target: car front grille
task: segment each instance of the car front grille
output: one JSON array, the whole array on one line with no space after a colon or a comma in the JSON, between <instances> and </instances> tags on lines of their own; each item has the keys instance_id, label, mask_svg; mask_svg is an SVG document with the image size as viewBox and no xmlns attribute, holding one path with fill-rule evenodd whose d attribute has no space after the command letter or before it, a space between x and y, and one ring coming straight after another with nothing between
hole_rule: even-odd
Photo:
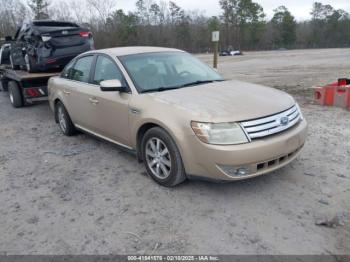
<instances>
[{"instance_id":1,"label":"car front grille","mask_svg":"<svg viewBox=\"0 0 350 262\"><path fill-rule=\"evenodd\" d=\"M294 105L293 107L283 112L270 116L254 120L246 121L240 123L245 132L248 137L252 140L265 137L282 132L293 127L302 119L302 115L298 105Z\"/></svg>"}]
</instances>

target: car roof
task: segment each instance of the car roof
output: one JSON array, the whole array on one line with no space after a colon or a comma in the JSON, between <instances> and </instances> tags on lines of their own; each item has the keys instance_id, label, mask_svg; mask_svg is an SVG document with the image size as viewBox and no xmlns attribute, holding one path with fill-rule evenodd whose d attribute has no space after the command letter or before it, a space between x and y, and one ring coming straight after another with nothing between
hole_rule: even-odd
<instances>
[{"instance_id":1,"label":"car roof","mask_svg":"<svg viewBox=\"0 0 350 262\"><path fill-rule=\"evenodd\" d=\"M141 46L134 46L130 47L119 47L106 49L94 50L86 53L100 53L109 55L113 57L117 56L121 56L139 54L146 53L167 52L186 52L178 49L168 48L159 47Z\"/></svg>"}]
</instances>

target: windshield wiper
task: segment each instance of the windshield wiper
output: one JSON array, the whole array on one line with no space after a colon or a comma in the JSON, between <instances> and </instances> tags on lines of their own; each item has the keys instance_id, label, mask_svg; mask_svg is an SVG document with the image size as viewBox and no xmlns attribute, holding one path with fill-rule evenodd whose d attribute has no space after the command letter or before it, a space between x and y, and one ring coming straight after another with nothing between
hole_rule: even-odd
<instances>
[{"instance_id":1,"label":"windshield wiper","mask_svg":"<svg viewBox=\"0 0 350 262\"><path fill-rule=\"evenodd\" d=\"M178 89L184 87L182 86L176 86L172 87L160 87L152 89L144 90L140 93L147 93L156 92L160 92L172 90Z\"/></svg>"},{"instance_id":2,"label":"windshield wiper","mask_svg":"<svg viewBox=\"0 0 350 262\"><path fill-rule=\"evenodd\" d=\"M198 85L210 83L217 82L225 81L223 80L219 79L221 80L198 80L193 82L187 83L183 85L180 86L182 87L186 87Z\"/></svg>"},{"instance_id":3,"label":"windshield wiper","mask_svg":"<svg viewBox=\"0 0 350 262\"><path fill-rule=\"evenodd\" d=\"M169 87L160 87L152 89L144 90L140 93L145 93L160 92L172 90L178 89L186 87L192 86L209 83L225 81L221 79L217 80L199 80L192 82L177 86Z\"/></svg>"}]
</instances>

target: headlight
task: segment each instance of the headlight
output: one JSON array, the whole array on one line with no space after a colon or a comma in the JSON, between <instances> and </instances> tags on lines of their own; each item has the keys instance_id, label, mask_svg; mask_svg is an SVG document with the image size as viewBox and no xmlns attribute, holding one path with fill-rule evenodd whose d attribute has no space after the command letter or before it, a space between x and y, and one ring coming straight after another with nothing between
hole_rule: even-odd
<instances>
[{"instance_id":1,"label":"headlight","mask_svg":"<svg viewBox=\"0 0 350 262\"><path fill-rule=\"evenodd\" d=\"M248 143L249 141L244 132L239 124L235 123L203 123L191 121L191 126L193 130L196 135L202 142L210 144L224 145L228 145Z\"/></svg>"}]
</instances>

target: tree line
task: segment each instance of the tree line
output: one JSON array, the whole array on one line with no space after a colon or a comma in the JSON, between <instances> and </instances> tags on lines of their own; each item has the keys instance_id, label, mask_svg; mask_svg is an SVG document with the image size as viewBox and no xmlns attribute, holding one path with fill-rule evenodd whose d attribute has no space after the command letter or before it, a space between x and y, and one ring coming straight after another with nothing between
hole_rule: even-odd
<instances>
[{"instance_id":1,"label":"tree line","mask_svg":"<svg viewBox=\"0 0 350 262\"><path fill-rule=\"evenodd\" d=\"M281 49L350 47L350 15L346 11L316 2L310 8L310 19L305 21L297 21L291 12L284 6L277 7L274 11L273 17L268 20L262 6L252 0L220 0L221 14L210 17L206 16L204 11L192 10L185 10L173 1L155 0L137 0L134 11L126 12L118 7L118 0L50 0L0 0L0 37L13 35L18 25L25 19L50 19L72 21L88 26L93 33L95 41L96 48L102 48L118 46L139 45L165 46L178 48L197 53L202 52L209 52L211 48L211 32L219 30L221 34L220 49L264 50Z\"/></svg>"}]
</instances>

